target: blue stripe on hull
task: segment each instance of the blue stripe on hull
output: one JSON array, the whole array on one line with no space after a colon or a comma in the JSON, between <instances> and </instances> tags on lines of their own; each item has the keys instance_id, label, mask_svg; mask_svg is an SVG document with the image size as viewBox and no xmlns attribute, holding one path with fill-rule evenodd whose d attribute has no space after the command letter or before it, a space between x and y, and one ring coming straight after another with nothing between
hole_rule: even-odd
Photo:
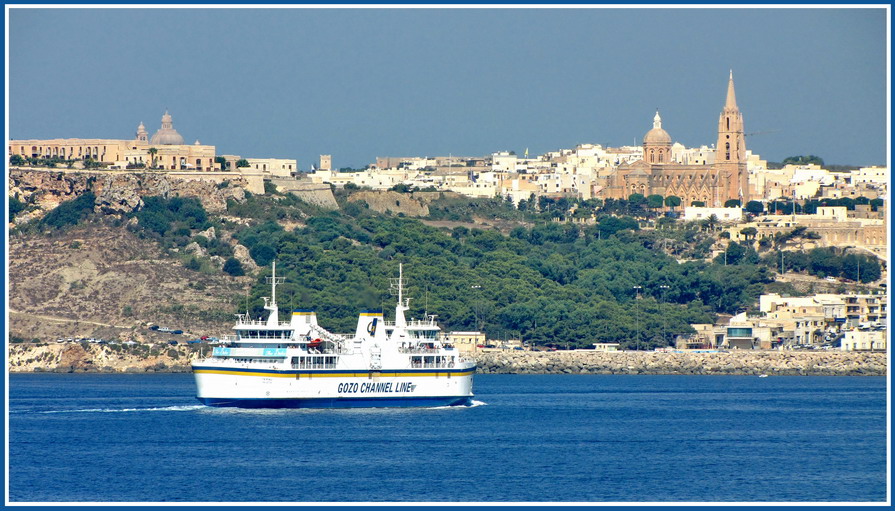
<instances>
[{"instance_id":1,"label":"blue stripe on hull","mask_svg":"<svg viewBox=\"0 0 895 511\"><path fill-rule=\"evenodd\" d=\"M472 404L472 396L451 396L444 397L362 398L305 398L283 399L243 399L221 398L196 398L206 406L224 407L253 408L360 408L383 407L424 407L447 406L468 406Z\"/></svg>"}]
</instances>

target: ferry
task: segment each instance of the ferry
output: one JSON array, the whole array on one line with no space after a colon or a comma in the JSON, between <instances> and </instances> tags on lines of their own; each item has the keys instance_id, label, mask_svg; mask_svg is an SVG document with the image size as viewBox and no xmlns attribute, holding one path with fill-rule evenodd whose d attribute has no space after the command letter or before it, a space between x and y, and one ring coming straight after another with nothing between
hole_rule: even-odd
<instances>
[{"instance_id":1,"label":"ferry","mask_svg":"<svg viewBox=\"0 0 895 511\"><path fill-rule=\"evenodd\" d=\"M408 321L405 316L410 300L404 297L403 265L399 265L398 279L391 279L391 290L397 297L394 321L386 321L381 309L360 311L355 334L335 334L318 325L315 311L308 309L292 309L290 321L280 321L275 289L284 279L276 276L275 261L268 282L271 286L271 297L264 297L267 318L254 320L247 314L238 314L233 335L226 337L224 345L214 348L210 357L192 362L198 400L207 406L253 408L323 408L435 406L468 406L472 404L475 361L462 357L456 348L447 343L433 315L426 314L425 319Z\"/></svg>"}]
</instances>

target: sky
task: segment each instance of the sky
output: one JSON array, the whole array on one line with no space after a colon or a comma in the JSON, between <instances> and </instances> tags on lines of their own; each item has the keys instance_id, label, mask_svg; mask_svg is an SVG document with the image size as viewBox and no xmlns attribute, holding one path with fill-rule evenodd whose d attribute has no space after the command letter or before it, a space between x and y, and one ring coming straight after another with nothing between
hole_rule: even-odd
<instances>
[{"instance_id":1,"label":"sky","mask_svg":"<svg viewBox=\"0 0 895 511\"><path fill-rule=\"evenodd\" d=\"M829 164L884 165L888 159L888 11L884 8L636 8L236 8L7 8L7 136L12 139L85 138L132 139L141 121L152 136L167 109L184 140L217 146L215 152L250 158L292 158L306 171L324 154L332 154L333 166L360 168L383 156L481 156L503 150L536 155L587 143L608 146L640 144L658 109L672 140L690 147L715 144L730 71L734 74L737 103L744 116L748 150L777 163L788 156L814 154Z\"/></svg>"}]
</instances>

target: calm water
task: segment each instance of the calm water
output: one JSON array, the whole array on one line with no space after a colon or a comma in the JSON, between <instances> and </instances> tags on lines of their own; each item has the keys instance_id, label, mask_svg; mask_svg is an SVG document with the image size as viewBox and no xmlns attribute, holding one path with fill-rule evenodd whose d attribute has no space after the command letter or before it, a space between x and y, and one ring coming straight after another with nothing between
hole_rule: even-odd
<instances>
[{"instance_id":1,"label":"calm water","mask_svg":"<svg viewBox=\"0 0 895 511\"><path fill-rule=\"evenodd\" d=\"M886 501L886 378L856 377L786 377L530 375L476 375L477 406L466 408L354 410L244 410L208 408L197 404L191 375L92 375L32 374L10 376L9 429L9 498L11 502L91 501L284 502L464 501L469 502L816 501Z\"/></svg>"}]
</instances>

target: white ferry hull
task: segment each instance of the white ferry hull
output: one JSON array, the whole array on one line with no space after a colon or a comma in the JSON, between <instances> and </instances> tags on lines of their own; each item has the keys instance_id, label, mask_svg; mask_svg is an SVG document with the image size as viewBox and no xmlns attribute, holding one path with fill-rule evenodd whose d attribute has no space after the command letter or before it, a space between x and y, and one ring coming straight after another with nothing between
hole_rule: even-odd
<instances>
[{"instance_id":1,"label":"white ferry hull","mask_svg":"<svg viewBox=\"0 0 895 511\"><path fill-rule=\"evenodd\" d=\"M472 400L472 381L475 367L427 369L411 369L364 371L338 369L320 370L292 370L229 368L197 362L192 366L197 386L197 399L205 405L250 408L340 408L363 407L418 407L470 405Z\"/></svg>"}]
</instances>

